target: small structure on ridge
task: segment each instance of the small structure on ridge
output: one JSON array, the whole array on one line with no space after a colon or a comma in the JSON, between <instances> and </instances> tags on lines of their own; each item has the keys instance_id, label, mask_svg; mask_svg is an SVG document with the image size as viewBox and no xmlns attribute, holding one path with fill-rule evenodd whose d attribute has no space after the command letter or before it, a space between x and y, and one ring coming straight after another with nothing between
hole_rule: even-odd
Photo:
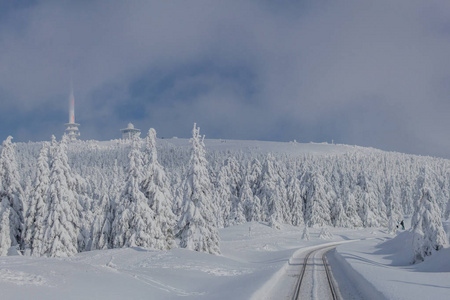
<instances>
[{"instance_id":1,"label":"small structure on ridge","mask_svg":"<svg viewBox=\"0 0 450 300\"><path fill-rule=\"evenodd\" d=\"M121 129L122 135L122 139L131 139L136 136L137 138L140 134L140 129L136 129L132 123L129 123L126 129Z\"/></svg>"}]
</instances>

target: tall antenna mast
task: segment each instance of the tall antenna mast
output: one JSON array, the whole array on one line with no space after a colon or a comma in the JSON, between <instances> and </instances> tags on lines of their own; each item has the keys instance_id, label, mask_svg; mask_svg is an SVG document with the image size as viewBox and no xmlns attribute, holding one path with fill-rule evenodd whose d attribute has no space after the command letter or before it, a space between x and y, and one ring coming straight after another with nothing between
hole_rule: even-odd
<instances>
[{"instance_id":1,"label":"tall antenna mast","mask_svg":"<svg viewBox=\"0 0 450 300\"><path fill-rule=\"evenodd\" d=\"M74 97L73 88L73 83L71 79L70 86L70 90L69 103L70 107L69 114L69 123L75 123L75 114L74 101L75 101Z\"/></svg>"},{"instance_id":2,"label":"tall antenna mast","mask_svg":"<svg viewBox=\"0 0 450 300\"><path fill-rule=\"evenodd\" d=\"M76 140L76 138L80 136L80 135L78 127L81 124L75 123L75 101L73 89L73 83L71 78L70 85L69 106L69 122L65 124L66 128L65 133L69 136L70 140Z\"/></svg>"}]
</instances>

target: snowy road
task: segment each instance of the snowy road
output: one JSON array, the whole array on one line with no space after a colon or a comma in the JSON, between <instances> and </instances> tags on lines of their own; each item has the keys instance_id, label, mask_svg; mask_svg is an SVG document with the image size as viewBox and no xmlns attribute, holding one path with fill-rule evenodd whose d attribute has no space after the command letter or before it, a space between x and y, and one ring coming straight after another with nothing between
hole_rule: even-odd
<instances>
[{"instance_id":1,"label":"snowy road","mask_svg":"<svg viewBox=\"0 0 450 300\"><path fill-rule=\"evenodd\" d=\"M299 299L333 299L335 300L340 299L339 292L334 283L325 255L329 251L335 248L338 245L326 246L318 247L305 253L303 257L295 258L296 261L303 259L304 260L300 263L302 266L300 270L299 279L295 288L294 294L292 299L296 300Z\"/></svg>"},{"instance_id":2,"label":"snowy road","mask_svg":"<svg viewBox=\"0 0 450 300\"><path fill-rule=\"evenodd\" d=\"M357 241L360 239L355 239L338 242L334 242L302 248L300 248L293 254L284 268L274 275L269 285L267 284L263 294L259 293L253 299L277 300L282 299L303 299L316 299L320 300L325 299L342 299L337 283L332 274L325 254L342 244ZM358 298L350 297L349 299L360 299ZM335 267L333 264L333 272ZM353 297L353 291L351 293Z\"/></svg>"}]
</instances>

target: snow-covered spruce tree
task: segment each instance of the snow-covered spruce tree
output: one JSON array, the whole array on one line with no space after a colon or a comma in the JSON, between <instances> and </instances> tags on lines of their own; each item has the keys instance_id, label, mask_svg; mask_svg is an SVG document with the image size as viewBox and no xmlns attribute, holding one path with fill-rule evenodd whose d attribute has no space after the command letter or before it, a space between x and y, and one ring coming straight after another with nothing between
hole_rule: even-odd
<instances>
[{"instance_id":1,"label":"snow-covered spruce tree","mask_svg":"<svg viewBox=\"0 0 450 300\"><path fill-rule=\"evenodd\" d=\"M10 226L9 222L10 208L7 202L7 201L0 203L0 256L5 256L8 254L8 250L11 246L11 237Z\"/></svg>"},{"instance_id":2,"label":"snow-covered spruce tree","mask_svg":"<svg viewBox=\"0 0 450 300\"><path fill-rule=\"evenodd\" d=\"M82 177L75 173L73 175L73 182L74 184L72 189L76 197L79 208L80 221L79 223L80 229L78 239L78 248L79 252L87 251L90 249L91 233L91 228L95 218L95 214L94 213L98 204L91 199L88 195L88 191L96 186L89 187L89 185ZM98 201L100 197L95 200Z\"/></svg>"},{"instance_id":3,"label":"snow-covered spruce tree","mask_svg":"<svg viewBox=\"0 0 450 300\"><path fill-rule=\"evenodd\" d=\"M418 207L423 195L422 194L422 189L425 188L431 190L432 182L431 174L432 172L429 166L425 165L426 166L421 166L418 171L416 179L414 184L412 184L413 188L412 190L413 204L412 202L413 208L413 213L415 212L417 207Z\"/></svg>"},{"instance_id":4,"label":"snow-covered spruce tree","mask_svg":"<svg viewBox=\"0 0 450 300\"><path fill-rule=\"evenodd\" d=\"M98 197L94 200L90 195L94 194L90 191L96 190L95 180L87 180L81 176L67 164L70 176L67 175L69 187L73 192L77 201L76 204L78 209L79 221L78 250L78 252L88 251L90 249L91 235L91 228L94 221L95 215L94 213L98 204L100 197ZM64 135L60 143L65 143L66 153L68 153L70 148L77 148L82 141L70 141L67 135ZM101 188L96 194L103 194L105 189ZM103 174L99 174L94 178L103 178Z\"/></svg>"},{"instance_id":5,"label":"snow-covered spruce tree","mask_svg":"<svg viewBox=\"0 0 450 300\"><path fill-rule=\"evenodd\" d=\"M447 203L444 215L444 218L445 220L449 220L450 216L450 198L449 201Z\"/></svg>"},{"instance_id":6,"label":"snow-covered spruce tree","mask_svg":"<svg viewBox=\"0 0 450 300\"><path fill-rule=\"evenodd\" d=\"M46 201L48 206L47 213L44 223L45 225L41 255L52 257L66 257L74 255L78 252L78 236L80 228L80 222L79 217L80 208L77 201L77 196L73 190L73 175L68 164L67 151L67 143L68 141L66 136L58 143L53 135L50 151L50 182Z\"/></svg>"},{"instance_id":7,"label":"snow-covered spruce tree","mask_svg":"<svg viewBox=\"0 0 450 300\"><path fill-rule=\"evenodd\" d=\"M249 182L246 175L244 179L243 185L241 189L241 195L240 200L243 206L244 211L243 211L247 222L256 221L260 221L261 219L260 212L261 214L261 208L259 198L258 198L254 196L250 187Z\"/></svg>"},{"instance_id":8,"label":"snow-covered spruce tree","mask_svg":"<svg viewBox=\"0 0 450 300\"><path fill-rule=\"evenodd\" d=\"M386 209L378 191L373 181L373 178L370 178L365 172L361 172L358 177L358 182L360 203L359 214L363 222L364 227L378 227L387 225Z\"/></svg>"},{"instance_id":9,"label":"snow-covered spruce tree","mask_svg":"<svg viewBox=\"0 0 450 300\"><path fill-rule=\"evenodd\" d=\"M200 129L194 123L193 136L191 140L192 147L188 170L184 185L184 195L182 207L182 214L178 224L178 231L177 235L180 239L180 246L187 249L214 254L220 254L219 243L219 237L214 218L214 213L212 203L212 186L208 171L203 139L199 134Z\"/></svg>"},{"instance_id":10,"label":"snow-covered spruce tree","mask_svg":"<svg viewBox=\"0 0 450 300\"><path fill-rule=\"evenodd\" d=\"M309 175L307 190L306 195L306 209L305 213L307 225L310 227L322 227L326 225L331 225L331 212L329 204L330 202L330 198L326 190L325 184L326 186L325 178L321 174L313 173Z\"/></svg>"},{"instance_id":11,"label":"snow-covered spruce tree","mask_svg":"<svg viewBox=\"0 0 450 300\"><path fill-rule=\"evenodd\" d=\"M92 199L91 204L91 210L88 216L84 220L86 230L88 225L90 229L84 232L89 234L87 239L83 235L85 248L87 251L101 249L107 249L111 248L111 227L114 216L113 211L113 202L110 197L112 193L114 182L107 179L104 173L100 173L94 172L97 173L88 179L88 185L89 195ZM92 218L92 222L88 220Z\"/></svg>"},{"instance_id":12,"label":"snow-covered spruce tree","mask_svg":"<svg viewBox=\"0 0 450 300\"><path fill-rule=\"evenodd\" d=\"M24 211L24 221L25 223L26 214L29 208L33 188L33 182L32 178L35 179L37 175L31 176L29 173L28 176L24 176L21 171L19 175L21 178L21 186L23 190L24 208L23 213ZM22 233L23 234L24 234L26 229L26 225L24 222L24 227ZM36 173L37 168L38 167L33 167L33 169L36 169L33 173Z\"/></svg>"},{"instance_id":13,"label":"snow-covered spruce tree","mask_svg":"<svg viewBox=\"0 0 450 300\"><path fill-rule=\"evenodd\" d=\"M108 190L109 198L112 204L112 208L114 211L114 205L117 201L118 203L118 198L119 198L124 186L125 178L121 173L123 173L122 168L119 168L117 159L115 159L113 169L113 173L110 180Z\"/></svg>"},{"instance_id":14,"label":"snow-covered spruce tree","mask_svg":"<svg viewBox=\"0 0 450 300\"><path fill-rule=\"evenodd\" d=\"M230 200L233 196L232 197L231 190L229 184L229 180L228 176L229 174L227 165L224 165L220 170L216 180L214 189L213 193L214 201L216 208L214 209L216 222L218 228L223 228L227 225L230 216L232 201Z\"/></svg>"},{"instance_id":15,"label":"snow-covered spruce tree","mask_svg":"<svg viewBox=\"0 0 450 300\"><path fill-rule=\"evenodd\" d=\"M346 213L341 199L337 198L335 201L331 210L331 219L334 226L337 227L349 228L353 227Z\"/></svg>"},{"instance_id":16,"label":"snow-covered spruce tree","mask_svg":"<svg viewBox=\"0 0 450 300\"><path fill-rule=\"evenodd\" d=\"M308 241L310 240L310 236L308 226L305 225L302 235L302 239Z\"/></svg>"},{"instance_id":17,"label":"snow-covered spruce tree","mask_svg":"<svg viewBox=\"0 0 450 300\"><path fill-rule=\"evenodd\" d=\"M413 264L424 260L426 256L430 255L434 252L440 250L447 242L446 235L441 222L441 214L431 191L426 187L421 189L421 199L415 203L415 208L412 220L413 243L414 259Z\"/></svg>"},{"instance_id":18,"label":"snow-covered spruce tree","mask_svg":"<svg viewBox=\"0 0 450 300\"><path fill-rule=\"evenodd\" d=\"M23 213L24 209L24 197L22 188L20 184L20 180L18 172L18 168L16 160L14 146L11 141L13 137L9 136L3 143L0 158L0 200L2 204L2 207L0 219L3 222L9 222L10 240L4 239L1 245L0 253L4 253L9 249L2 249L5 247L18 246L23 247L22 238L24 223ZM4 232L7 229L3 229Z\"/></svg>"},{"instance_id":19,"label":"snow-covered spruce tree","mask_svg":"<svg viewBox=\"0 0 450 300\"><path fill-rule=\"evenodd\" d=\"M287 192L287 181L288 177L287 175L286 164L282 163L285 158L281 159L275 164L278 175L278 182L280 198L281 217L282 222L286 224L292 224L292 212L290 209L288 201Z\"/></svg>"},{"instance_id":20,"label":"snow-covered spruce tree","mask_svg":"<svg viewBox=\"0 0 450 300\"><path fill-rule=\"evenodd\" d=\"M242 171L240 165L234 157L228 157L224 162L221 168L216 181L215 195L217 207L216 212L217 224L219 228L239 224L246 221L243 217L243 209L242 204L240 201L240 191L242 183Z\"/></svg>"},{"instance_id":21,"label":"snow-covered spruce tree","mask_svg":"<svg viewBox=\"0 0 450 300\"><path fill-rule=\"evenodd\" d=\"M49 188L50 182L49 155L49 143L45 141L39 155L37 165L37 175L34 183L29 206L25 220L24 248L26 255L31 254L34 256L40 256L42 251L45 226L44 222L47 215L47 193Z\"/></svg>"},{"instance_id":22,"label":"snow-covered spruce tree","mask_svg":"<svg viewBox=\"0 0 450 300\"><path fill-rule=\"evenodd\" d=\"M233 201L230 216L227 222L229 226L242 224L246 222L246 218L245 216L243 203L241 198L237 198Z\"/></svg>"},{"instance_id":23,"label":"snow-covered spruce tree","mask_svg":"<svg viewBox=\"0 0 450 300\"><path fill-rule=\"evenodd\" d=\"M285 184L283 180L280 176L277 169L277 165L274 158L271 154L268 154L265 161L261 177L262 177L260 188L257 195L261 201L261 204L263 212L262 216L264 221L268 222L271 227L279 228L280 223L283 223L284 219L284 213L288 213L283 208L287 207L287 204L283 204L287 199Z\"/></svg>"},{"instance_id":24,"label":"snow-covered spruce tree","mask_svg":"<svg viewBox=\"0 0 450 300\"><path fill-rule=\"evenodd\" d=\"M344 202L344 209L349 222L349 226L346 227L350 228L354 228L363 227L363 224L361 219L359 215L358 214L358 205L354 196L352 192L347 191L343 193L345 201Z\"/></svg>"},{"instance_id":25,"label":"snow-covered spruce tree","mask_svg":"<svg viewBox=\"0 0 450 300\"><path fill-rule=\"evenodd\" d=\"M254 158L247 172L247 177L250 188L252 189L253 195L257 195L258 191L259 193L262 177L261 179L262 171L262 165L259 160L256 158Z\"/></svg>"},{"instance_id":26,"label":"snow-covered spruce tree","mask_svg":"<svg viewBox=\"0 0 450 300\"><path fill-rule=\"evenodd\" d=\"M395 216L394 211L394 202L393 200L389 200L391 201L388 206L388 233L390 234L394 234L397 230L397 225L399 221L398 220Z\"/></svg>"},{"instance_id":27,"label":"snow-covered spruce tree","mask_svg":"<svg viewBox=\"0 0 450 300\"><path fill-rule=\"evenodd\" d=\"M444 174L438 174L437 179L436 177L437 183L437 184L434 190L438 205L440 210L443 214L444 217L448 205L448 201L450 198L450 180L448 180L447 174L444 177ZM444 172L446 173L448 172L446 171Z\"/></svg>"},{"instance_id":28,"label":"snow-covered spruce tree","mask_svg":"<svg viewBox=\"0 0 450 300\"><path fill-rule=\"evenodd\" d=\"M400 205L397 199L399 199L399 192L400 191L395 188L396 186L395 182L391 181L391 185L387 188L387 205L388 227L388 231L391 235L392 234L396 232L398 222L400 222L403 218Z\"/></svg>"},{"instance_id":29,"label":"snow-covered spruce tree","mask_svg":"<svg viewBox=\"0 0 450 300\"><path fill-rule=\"evenodd\" d=\"M148 201L144 194L141 190L140 186L143 176L141 172L143 162L142 158L142 154L140 150L138 138L134 138L131 149L129 153L129 164L125 187L118 201L116 208L115 215L112 227L113 245L114 248L130 247L136 247L134 246L149 248L154 246L155 227L154 220L154 213L149 206Z\"/></svg>"},{"instance_id":30,"label":"snow-covered spruce tree","mask_svg":"<svg viewBox=\"0 0 450 300\"><path fill-rule=\"evenodd\" d=\"M240 224L245 222L245 218L243 214L243 209L242 204L240 200L240 191L242 184L242 169L238 161L233 157L228 157L225 161L226 169L228 172L228 184L230 191L231 196L229 199L231 206L229 218L225 220L225 227L232 225Z\"/></svg>"},{"instance_id":31,"label":"snow-covered spruce tree","mask_svg":"<svg viewBox=\"0 0 450 300\"><path fill-rule=\"evenodd\" d=\"M235 210L233 217L231 216L232 210L239 207L240 191L242 183L242 171L240 165L234 157L227 157L223 162L214 184L214 199L213 204L216 206L215 211L218 228L229 227L231 218L236 219ZM231 223L235 224L235 220Z\"/></svg>"},{"instance_id":32,"label":"snow-covered spruce tree","mask_svg":"<svg viewBox=\"0 0 450 300\"><path fill-rule=\"evenodd\" d=\"M332 235L327 227L322 227L320 232L319 237L321 239L332 239L333 237L333 235Z\"/></svg>"},{"instance_id":33,"label":"snow-covered spruce tree","mask_svg":"<svg viewBox=\"0 0 450 300\"><path fill-rule=\"evenodd\" d=\"M163 168L159 163L157 158L156 141L156 132L152 127L148 133L146 139L146 150L148 154L147 164L144 169L144 179L142 183L142 188L150 206L154 213L153 247L157 249L166 250L173 248L175 246L174 237L174 229L176 224L175 217L172 211L172 204L173 198L170 187L170 182Z\"/></svg>"},{"instance_id":34,"label":"snow-covered spruce tree","mask_svg":"<svg viewBox=\"0 0 450 300\"><path fill-rule=\"evenodd\" d=\"M172 174L172 184L171 184L174 197L174 200L172 204L172 211L176 217L177 220L181 215L181 210L183 199L183 181L181 178L185 173L183 167L179 172L173 173Z\"/></svg>"},{"instance_id":35,"label":"snow-covered spruce tree","mask_svg":"<svg viewBox=\"0 0 450 300\"><path fill-rule=\"evenodd\" d=\"M91 241L89 246L90 250L101 250L110 248L111 244L111 229L114 216L112 208L112 203L107 193L102 196L100 203L97 207L94 220L92 224L91 231Z\"/></svg>"},{"instance_id":36,"label":"snow-covered spruce tree","mask_svg":"<svg viewBox=\"0 0 450 300\"><path fill-rule=\"evenodd\" d=\"M301 197L300 183L296 176L292 176L288 182L287 191L287 198L289 206L289 209L291 213L291 220L290 224L295 226L299 226L304 224L303 207L304 205L302 195Z\"/></svg>"},{"instance_id":37,"label":"snow-covered spruce tree","mask_svg":"<svg viewBox=\"0 0 450 300\"><path fill-rule=\"evenodd\" d=\"M112 226L114 218L116 211L116 206L119 201L121 194L124 189L125 179L124 173L122 167L119 168L117 159L115 159L113 170L113 174L112 179L108 186L109 186L108 191L108 196L110 204L111 221L110 226L109 247L112 248L112 242L114 237L112 235ZM130 152L128 151L127 155Z\"/></svg>"}]
</instances>

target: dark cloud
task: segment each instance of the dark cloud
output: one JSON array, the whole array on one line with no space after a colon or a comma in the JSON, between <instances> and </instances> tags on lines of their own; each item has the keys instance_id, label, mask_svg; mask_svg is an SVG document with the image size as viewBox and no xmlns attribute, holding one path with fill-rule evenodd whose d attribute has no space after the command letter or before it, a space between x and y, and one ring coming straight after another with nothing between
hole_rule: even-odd
<instances>
[{"instance_id":1,"label":"dark cloud","mask_svg":"<svg viewBox=\"0 0 450 300\"><path fill-rule=\"evenodd\" d=\"M108 139L119 137L119 130L131 121L144 130L154 126L160 136L188 136L193 122L197 122L207 137L274 140L324 141L354 144L404 152L450 157L450 140L447 135L448 126L450 62L447 58L450 48L450 3L446 1L351 1L188 1L136 1L128 2L84 1L24 1L14 5L0 6L0 138L12 134L17 140L48 139L51 134L61 135L67 112L67 102L70 77L74 80L77 118L84 138Z\"/></svg>"}]
</instances>

